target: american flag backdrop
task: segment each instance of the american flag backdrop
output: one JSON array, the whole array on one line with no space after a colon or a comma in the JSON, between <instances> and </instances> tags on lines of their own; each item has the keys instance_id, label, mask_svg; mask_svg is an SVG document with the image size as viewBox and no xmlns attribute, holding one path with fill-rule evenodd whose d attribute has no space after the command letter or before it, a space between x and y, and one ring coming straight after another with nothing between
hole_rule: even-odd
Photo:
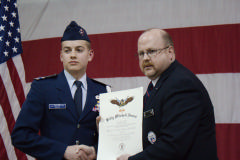
<instances>
[{"instance_id":1,"label":"american flag backdrop","mask_svg":"<svg viewBox=\"0 0 240 160\"><path fill-rule=\"evenodd\" d=\"M240 0L167 0L131 0L112 1L108 0L94 0L90 1L76 0L20 0L16 6L16 0L0 0L1 7L0 24L0 91L0 160L35 159L14 148L11 144L10 135L19 112L31 85L33 78L58 73L63 69L59 56L60 47L60 38L66 26L73 20L86 29L92 42L92 46L95 52L95 57L88 67L87 73L89 77L96 79L112 86L113 91L143 86L146 90L149 81L140 71L137 58L134 56L137 50L137 39L143 30L155 27L165 29L171 34L174 41L177 59L196 74L204 84L208 91L214 106L215 113L217 142L219 160L240 160L240 154L240 74L240 17ZM21 38L19 30L18 11L21 30Z\"/></svg>"},{"instance_id":2,"label":"american flag backdrop","mask_svg":"<svg viewBox=\"0 0 240 160\"><path fill-rule=\"evenodd\" d=\"M0 39L0 120L1 124L0 129L0 159L3 160L12 159L10 160L19 159L27 159L27 156L18 150L14 148L11 144L10 138L10 134L13 129L15 122L21 107L25 99L25 95L27 92L26 88L25 75L24 68L21 56L22 50L19 21L18 13L17 4L16 0L5 0L0 2Z\"/></svg>"}]
</instances>

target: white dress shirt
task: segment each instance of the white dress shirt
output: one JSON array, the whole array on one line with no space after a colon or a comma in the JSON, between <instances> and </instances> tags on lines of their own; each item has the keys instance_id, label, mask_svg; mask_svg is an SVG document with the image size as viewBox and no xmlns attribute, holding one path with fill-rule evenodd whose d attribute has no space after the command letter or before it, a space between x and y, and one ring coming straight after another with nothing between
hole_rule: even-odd
<instances>
[{"instance_id":1,"label":"white dress shirt","mask_svg":"<svg viewBox=\"0 0 240 160\"><path fill-rule=\"evenodd\" d=\"M74 83L76 80L72 75L65 70L64 69L64 73L66 77L67 81L69 85L70 90L71 90L72 97L74 100L74 95L77 89L77 87ZM86 73L77 81L81 81L83 85L82 86L82 110L84 110L85 102L86 104L87 90L87 82L86 77L87 79Z\"/></svg>"},{"instance_id":2,"label":"white dress shirt","mask_svg":"<svg viewBox=\"0 0 240 160\"><path fill-rule=\"evenodd\" d=\"M155 86L160 77L159 77L154 80L152 80L152 83L155 88Z\"/></svg>"}]
</instances>

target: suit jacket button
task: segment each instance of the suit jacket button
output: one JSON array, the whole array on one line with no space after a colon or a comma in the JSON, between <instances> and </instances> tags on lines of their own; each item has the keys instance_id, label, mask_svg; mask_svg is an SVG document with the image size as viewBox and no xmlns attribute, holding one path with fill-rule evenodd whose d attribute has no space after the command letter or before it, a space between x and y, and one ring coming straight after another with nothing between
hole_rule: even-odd
<instances>
[{"instance_id":1,"label":"suit jacket button","mask_svg":"<svg viewBox=\"0 0 240 160\"><path fill-rule=\"evenodd\" d=\"M77 124L77 128L80 128L80 124Z\"/></svg>"}]
</instances>

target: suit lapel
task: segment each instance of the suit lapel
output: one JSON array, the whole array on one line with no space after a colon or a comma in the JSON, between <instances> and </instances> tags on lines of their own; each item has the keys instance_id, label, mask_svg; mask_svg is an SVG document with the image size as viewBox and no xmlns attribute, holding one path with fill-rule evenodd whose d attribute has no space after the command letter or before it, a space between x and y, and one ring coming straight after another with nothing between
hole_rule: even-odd
<instances>
[{"instance_id":1,"label":"suit lapel","mask_svg":"<svg viewBox=\"0 0 240 160\"><path fill-rule=\"evenodd\" d=\"M94 105L96 105L97 101L96 103L96 99L95 97L97 93L96 92L95 84L92 81L92 80L87 77L87 88L88 86L87 92L87 96L86 101L83 112L82 113L80 116L80 120L84 118L88 113L92 111Z\"/></svg>"},{"instance_id":2,"label":"suit lapel","mask_svg":"<svg viewBox=\"0 0 240 160\"><path fill-rule=\"evenodd\" d=\"M71 93L70 89L65 76L64 73L65 72L61 72L58 76L57 82L56 83L56 87L58 95L57 94L59 101L63 102L61 103L66 103L67 107L67 110L69 110L73 116L77 119L78 119L78 117L76 109Z\"/></svg>"},{"instance_id":3,"label":"suit lapel","mask_svg":"<svg viewBox=\"0 0 240 160\"><path fill-rule=\"evenodd\" d=\"M152 103L153 96L154 98L157 92L161 87L163 85L164 81L166 81L169 76L177 66L179 63L178 64L177 60L175 60L166 71L163 72L159 79L157 83L154 87L150 97L149 97L147 102L146 103L147 107L150 103L151 101Z\"/></svg>"}]
</instances>

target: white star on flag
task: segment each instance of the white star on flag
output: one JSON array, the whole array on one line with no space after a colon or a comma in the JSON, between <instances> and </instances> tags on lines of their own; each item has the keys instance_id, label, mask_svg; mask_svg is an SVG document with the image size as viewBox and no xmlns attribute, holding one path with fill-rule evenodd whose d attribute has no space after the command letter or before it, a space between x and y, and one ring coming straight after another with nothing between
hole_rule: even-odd
<instances>
[{"instance_id":1,"label":"white star on flag","mask_svg":"<svg viewBox=\"0 0 240 160\"><path fill-rule=\"evenodd\" d=\"M9 10L9 7L6 5L5 7L4 5L5 11L7 11Z\"/></svg>"},{"instance_id":2,"label":"white star on flag","mask_svg":"<svg viewBox=\"0 0 240 160\"><path fill-rule=\"evenodd\" d=\"M14 23L12 21L9 23L11 27L14 27Z\"/></svg>"},{"instance_id":3,"label":"white star on flag","mask_svg":"<svg viewBox=\"0 0 240 160\"><path fill-rule=\"evenodd\" d=\"M14 42L19 43L19 38L17 37L13 39L16 41Z\"/></svg>"},{"instance_id":4,"label":"white star on flag","mask_svg":"<svg viewBox=\"0 0 240 160\"><path fill-rule=\"evenodd\" d=\"M6 26L2 26L1 24L0 29L0 31L3 31L5 27Z\"/></svg>"},{"instance_id":5,"label":"white star on flag","mask_svg":"<svg viewBox=\"0 0 240 160\"><path fill-rule=\"evenodd\" d=\"M12 48L13 52L17 52L17 48L15 46Z\"/></svg>"},{"instance_id":6,"label":"white star on flag","mask_svg":"<svg viewBox=\"0 0 240 160\"><path fill-rule=\"evenodd\" d=\"M9 46L10 46L10 42L8 41L6 41L6 45Z\"/></svg>"},{"instance_id":7,"label":"white star on flag","mask_svg":"<svg viewBox=\"0 0 240 160\"><path fill-rule=\"evenodd\" d=\"M13 11L12 15L15 19L16 17L16 13L14 12Z\"/></svg>"},{"instance_id":8,"label":"white star on flag","mask_svg":"<svg viewBox=\"0 0 240 160\"><path fill-rule=\"evenodd\" d=\"M8 52L6 51L4 51L4 55L7 57L8 56Z\"/></svg>"},{"instance_id":9,"label":"white star on flag","mask_svg":"<svg viewBox=\"0 0 240 160\"><path fill-rule=\"evenodd\" d=\"M2 17L3 21L7 21L7 18L4 14Z\"/></svg>"},{"instance_id":10,"label":"white star on flag","mask_svg":"<svg viewBox=\"0 0 240 160\"><path fill-rule=\"evenodd\" d=\"M10 38L12 35L12 34L9 30L8 35Z\"/></svg>"}]
</instances>

